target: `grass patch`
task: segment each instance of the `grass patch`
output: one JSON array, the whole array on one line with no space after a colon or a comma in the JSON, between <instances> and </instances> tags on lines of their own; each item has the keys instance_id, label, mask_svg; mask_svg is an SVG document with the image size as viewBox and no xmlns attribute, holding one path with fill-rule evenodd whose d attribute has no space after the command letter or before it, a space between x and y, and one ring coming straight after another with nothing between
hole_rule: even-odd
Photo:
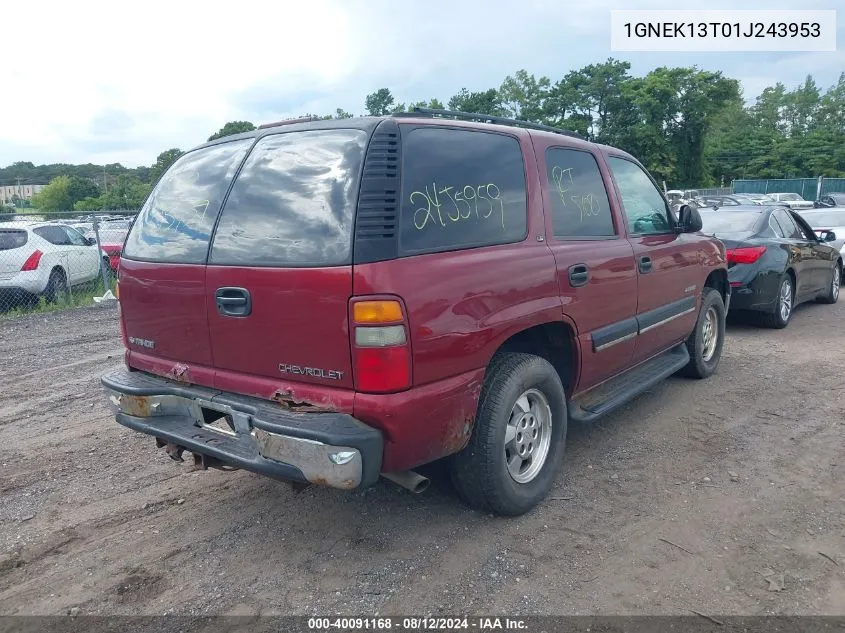
<instances>
[{"instance_id":1,"label":"grass patch","mask_svg":"<svg viewBox=\"0 0 845 633\"><path fill-rule=\"evenodd\" d=\"M91 282L74 287L69 301L66 295L53 303L49 303L44 297L38 297L35 303L19 300L15 306L0 315L0 318L14 318L34 314L48 313L80 307L94 305L94 298L104 295L104 285L101 278L96 282ZM113 294L116 287L115 280L112 276L110 286Z\"/></svg>"}]
</instances>

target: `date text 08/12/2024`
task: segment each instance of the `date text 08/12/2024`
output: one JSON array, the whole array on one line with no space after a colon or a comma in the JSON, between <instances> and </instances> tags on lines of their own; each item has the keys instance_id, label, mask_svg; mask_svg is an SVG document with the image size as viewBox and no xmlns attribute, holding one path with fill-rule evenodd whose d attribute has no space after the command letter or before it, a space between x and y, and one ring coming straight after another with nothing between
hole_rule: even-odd
<instances>
[{"instance_id":1,"label":"date text 08/12/2024","mask_svg":"<svg viewBox=\"0 0 845 633\"><path fill-rule=\"evenodd\" d=\"M498 617L477 617L473 618L463 617L446 618L442 617L431 618L421 617L374 617L350 618L346 617L332 618L318 618L308 618L308 629L315 631L327 631L331 630L352 631L362 631L403 630L412 631L447 630L526 630L526 624L524 620L516 618Z\"/></svg>"}]
</instances>

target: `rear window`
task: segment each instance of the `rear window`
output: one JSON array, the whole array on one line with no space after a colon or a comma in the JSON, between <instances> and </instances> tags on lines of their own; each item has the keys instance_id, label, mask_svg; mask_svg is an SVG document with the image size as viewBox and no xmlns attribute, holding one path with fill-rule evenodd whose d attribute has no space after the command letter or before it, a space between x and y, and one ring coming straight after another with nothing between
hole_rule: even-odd
<instances>
[{"instance_id":1,"label":"rear window","mask_svg":"<svg viewBox=\"0 0 845 633\"><path fill-rule=\"evenodd\" d=\"M428 127L412 129L403 135L403 170L400 245L406 255L522 241L527 233L527 206L524 168L520 146L514 137L488 132Z\"/></svg>"},{"instance_id":2,"label":"rear window","mask_svg":"<svg viewBox=\"0 0 845 633\"><path fill-rule=\"evenodd\" d=\"M293 132L265 137L256 144L238 176L222 212L211 251L210 263L225 265L294 267L339 265L351 262L352 230L360 176L367 140L367 132L351 129Z\"/></svg>"},{"instance_id":3,"label":"rear window","mask_svg":"<svg viewBox=\"0 0 845 633\"><path fill-rule=\"evenodd\" d=\"M719 211L714 212L700 212L703 228L703 232L710 234L748 232L752 231L761 217L761 212Z\"/></svg>"},{"instance_id":4,"label":"rear window","mask_svg":"<svg viewBox=\"0 0 845 633\"><path fill-rule=\"evenodd\" d=\"M802 216L809 223L812 228L827 228L837 226L845 226L845 211L832 211L826 212L809 213Z\"/></svg>"},{"instance_id":5,"label":"rear window","mask_svg":"<svg viewBox=\"0 0 845 633\"><path fill-rule=\"evenodd\" d=\"M252 140L245 139L213 146L190 152L178 159L157 184L140 213L128 237L124 251L124 257L143 260L178 263L205 263L211 232L225 193Z\"/></svg>"},{"instance_id":6,"label":"rear window","mask_svg":"<svg viewBox=\"0 0 845 633\"><path fill-rule=\"evenodd\" d=\"M0 229L0 250L10 250L24 246L28 240L28 236L25 230Z\"/></svg>"}]
</instances>

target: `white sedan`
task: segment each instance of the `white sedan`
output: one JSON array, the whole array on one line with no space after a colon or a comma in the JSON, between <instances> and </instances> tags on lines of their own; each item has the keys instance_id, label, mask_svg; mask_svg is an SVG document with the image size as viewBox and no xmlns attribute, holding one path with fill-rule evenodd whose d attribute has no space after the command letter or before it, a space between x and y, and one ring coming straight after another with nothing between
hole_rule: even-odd
<instances>
[{"instance_id":1,"label":"white sedan","mask_svg":"<svg viewBox=\"0 0 845 633\"><path fill-rule=\"evenodd\" d=\"M844 261L845 259L845 207L837 207L835 208L822 208L799 211L799 215L807 221L817 234L821 234L822 231L833 232L836 238L829 245L839 249Z\"/></svg>"},{"instance_id":2,"label":"white sedan","mask_svg":"<svg viewBox=\"0 0 845 633\"><path fill-rule=\"evenodd\" d=\"M77 230L63 224L10 222L0 224L0 290L13 291L27 295L43 296L49 301L54 301L71 287L95 280L99 273L102 254L98 250L95 242L86 238Z\"/></svg>"}]
</instances>

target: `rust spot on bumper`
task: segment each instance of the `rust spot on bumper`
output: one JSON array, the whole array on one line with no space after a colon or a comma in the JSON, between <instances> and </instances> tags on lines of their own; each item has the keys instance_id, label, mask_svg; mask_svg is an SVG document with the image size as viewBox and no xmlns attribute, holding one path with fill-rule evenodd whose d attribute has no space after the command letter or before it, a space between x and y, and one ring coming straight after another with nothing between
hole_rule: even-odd
<instances>
[{"instance_id":1,"label":"rust spot on bumper","mask_svg":"<svg viewBox=\"0 0 845 633\"><path fill-rule=\"evenodd\" d=\"M151 399L147 396L134 396L125 394L120 396L120 409L125 413L132 416L141 417L149 417L152 415L151 410Z\"/></svg>"},{"instance_id":2,"label":"rust spot on bumper","mask_svg":"<svg viewBox=\"0 0 845 633\"><path fill-rule=\"evenodd\" d=\"M270 399L278 403L285 408L291 411L298 412L328 412L336 409L328 405L321 405L297 399L292 391L282 390L278 390L272 394Z\"/></svg>"},{"instance_id":3,"label":"rust spot on bumper","mask_svg":"<svg viewBox=\"0 0 845 633\"><path fill-rule=\"evenodd\" d=\"M443 454L447 455L456 453L465 447L470 437L474 420L474 416L465 414L450 422L446 427L445 432L445 436L442 443Z\"/></svg>"}]
</instances>

